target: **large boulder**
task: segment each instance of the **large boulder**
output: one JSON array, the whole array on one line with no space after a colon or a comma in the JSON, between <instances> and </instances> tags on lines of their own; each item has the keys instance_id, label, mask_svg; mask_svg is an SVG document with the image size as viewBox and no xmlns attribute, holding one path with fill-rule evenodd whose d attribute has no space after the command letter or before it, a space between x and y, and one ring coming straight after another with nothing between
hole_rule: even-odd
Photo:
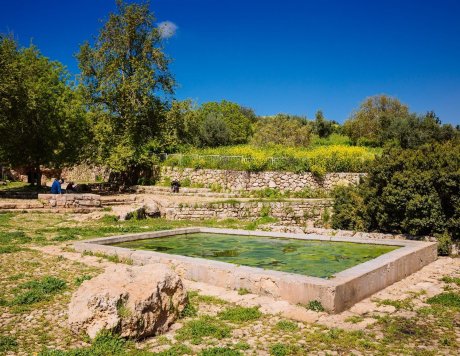
<instances>
[{"instance_id":1,"label":"large boulder","mask_svg":"<svg viewBox=\"0 0 460 356\"><path fill-rule=\"evenodd\" d=\"M116 206L112 207L112 213L121 221L129 220L132 219L141 220L146 218L146 215L144 205L138 204L134 204L130 205Z\"/></svg>"},{"instance_id":2,"label":"large boulder","mask_svg":"<svg viewBox=\"0 0 460 356\"><path fill-rule=\"evenodd\" d=\"M86 332L92 339L102 330L107 330L118 334L123 337L139 339L165 332L178 317L186 305L187 297L181 280L178 275L162 264L152 264L143 266L134 266L118 265L108 269L102 274L90 280L84 282L72 297L69 307L69 323L72 330L77 333Z\"/></svg>"},{"instance_id":3,"label":"large boulder","mask_svg":"<svg viewBox=\"0 0 460 356\"><path fill-rule=\"evenodd\" d=\"M161 212L162 207L160 203L154 200L150 199L145 199L144 201L144 205L143 205L145 213L148 217L154 217L152 218L161 217L162 213Z\"/></svg>"}]
</instances>

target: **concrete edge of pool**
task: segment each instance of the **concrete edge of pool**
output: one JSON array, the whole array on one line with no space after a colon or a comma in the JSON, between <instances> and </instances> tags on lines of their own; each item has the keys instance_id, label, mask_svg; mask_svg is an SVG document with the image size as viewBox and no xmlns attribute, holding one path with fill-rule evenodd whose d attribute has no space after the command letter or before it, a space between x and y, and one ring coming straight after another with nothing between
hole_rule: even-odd
<instances>
[{"instance_id":1,"label":"concrete edge of pool","mask_svg":"<svg viewBox=\"0 0 460 356\"><path fill-rule=\"evenodd\" d=\"M407 240L385 240L330 237L313 234L301 234L194 227L162 231L114 236L83 241L74 243L74 248L79 252L97 252L131 259L135 265L158 263L166 264L183 278L231 289L245 288L256 294L272 296L296 304L300 303L305 304L313 300L319 300L327 311L337 313L347 309L361 300L417 271L437 259L437 243ZM290 238L295 239L338 242L348 242L400 246L400 248L335 274L333 278L327 279L245 266L199 258L168 254L154 251L135 250L109 245L116 243L182 234L198 233L202 232L253 236Z\"/></svg>"}]
</instances>

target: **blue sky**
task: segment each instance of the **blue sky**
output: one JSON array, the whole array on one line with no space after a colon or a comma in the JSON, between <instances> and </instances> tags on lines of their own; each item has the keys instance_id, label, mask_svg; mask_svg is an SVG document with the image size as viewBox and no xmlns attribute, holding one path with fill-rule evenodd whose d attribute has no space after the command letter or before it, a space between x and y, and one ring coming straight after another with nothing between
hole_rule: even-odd
<instances>
[{"instance_id":1,"label":"blue sky","mask_svg":"<svg viewBox=\"0 0 460 356\"><path fill-rule=\"evenodd\" d=\"M174 60L171 68L179 85L175 93L178 99L192 98L199 102L227 99L252 108L261 116L281 112L303 115L312 118L317 109L322 109L327 118L343 122L366 96L384 93L395 96L419 113L433 109L444 122L460 124L460 0L411 1L403 0L303 0L244 0L151 0L151 7L159 21L170 21L177 25L177 31L166 43L166 51ZM103 20L115 7L114 0L0 0L0 32L13 32L22 44L27 45L32 40L46 56L61 61L74 73L79 72L74 55L81 44L97 34Z\"/></svg>"}]
</instances>

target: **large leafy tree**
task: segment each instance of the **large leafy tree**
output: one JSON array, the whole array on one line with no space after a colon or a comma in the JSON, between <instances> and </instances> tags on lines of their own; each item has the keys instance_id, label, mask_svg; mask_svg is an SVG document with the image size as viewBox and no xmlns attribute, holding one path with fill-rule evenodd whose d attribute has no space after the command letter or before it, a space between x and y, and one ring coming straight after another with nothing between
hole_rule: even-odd
<instances>
[{"instance_id":1,"label":"large leafy tree","mask_svg":"<svg viewBox=\"0 0 460 356\"><path fill-rule=\"evenodd\" d=\"M76 162L81 157L86 135L85 110L78 92L69 82L69 74L59 62L51 61L40 53L36 47L19 48L16 42L10 36L0 36L0 159L15 167L22 166L35 171L39 183L41 177L40 168L43 164L49 167L58 167Z\"/></svg>"},{"instance_id":2,"label":"large leafy tree","mask_svg":"<svg viewBox=\"0 0 460 356\"><path fill-rule=\"evenodd\" d=\"M228 136L228 139L221 143L224 144L240 144L247 143L252 134L252 127L251 122L253 113L246 108L243 108L235 103L224 100L220 102L208 102L203 104L198 110L200 125L202 125L201 132L206 133L203 139L202 145L209 145L208 140L210 136L208 135L212 130L214 133L221 132L214 137L221 135ZM209 125L217 125L218 128L210 128ZM211 146L215 146L215 144L211 144Z\"/></svg>"},{"instance_id":3,"label":"large leafy tree","mask_svg":"<svg viewBox=\"0 0 460 356\"><path fill-rule=\"evenodd\" d=\"M300 117L281 114L274 116L260 118L255 126L254 135L251 142L257 146L275 145L294 146L308 146L310 142L312 130L307 120Z\"/></svg>"},{"instance_id":4,"label":"large leafy tree","mask_svg":"<svg viewBox=\"0 0 460 356\"><path fill-rule=\"evenodd\" d=\"M344 124L345 133L351 138L354 143L368 144L370 145L381 146L385 140L385 135L389 127L393 127L399 122L403 121L410 116L409 109L406 105L402 104L398 99L384 95L379 95L367 98L353 114Z\"/></svg>"},{"instance_id":5,"label":"large leafy tree","mask_svg":"<svg viewBox=\"0 0 460 356\"><path fill-rule=\"evenodd\" d=\"M155 23L155 19L147 4L128 4L117 0L117 12L110 15L93 44L86 43L81 46L78 58L93 130L93 158L96 162L108 165L116 172L136 172L140 167L150 165L152 149L157 148L169 95L173 93L174 81L168 69L170 60L163 51L161 33Z\"/></svg>"},{"instance_id":6,"label":"large leafy tree","mask_svg":"<svg viewBox=\"0 0 460 356\"><path fill-rule=\"evenodd\" d=\"M376 146L390 145L405 148L414 148L427 143L445 142L459 137L459 130L455 129L452 125L446 124L442 125L440 120L434 112L429 112L424 115L419 115L409 112L409 108L397 99L384 95L380 95L368 98L362 103L360 107L344 125L344 131L351 138L353 143Z\"/></svg>"}]
</instances>

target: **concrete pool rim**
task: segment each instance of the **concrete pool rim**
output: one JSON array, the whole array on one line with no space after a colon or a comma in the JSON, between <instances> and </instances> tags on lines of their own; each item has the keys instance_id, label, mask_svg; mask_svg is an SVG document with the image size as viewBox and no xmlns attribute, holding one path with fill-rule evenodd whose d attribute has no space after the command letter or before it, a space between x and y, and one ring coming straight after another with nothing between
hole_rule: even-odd
<instances>
[{"instance_id":1,"label":"concrete pool rim","mask_svg":"<svg viewBox=\"0 0 460 356\"><path fill-rule=\"evenodd\" d=\"M268 295L296 304L305 304L312 300L318 300L329 312L341 312L361 300L397 281L406 277L437 259L437 243L410 240L355 238L327 236L315 234L302 234L195 227L112 236L73 243L78 252L89 252L115 255L132 260L134 264L163 263L175 270L183 278L211 284L232 289L245 288L256 294ZM113 246L110 244L145 239L192 233L210 233L296 239L301 240L357 243L398 246L399 248L381 255L376 258L334 274L332 278L326 279L292 273L259 268L200 258Z\"/></svg>"}]
</instances>

